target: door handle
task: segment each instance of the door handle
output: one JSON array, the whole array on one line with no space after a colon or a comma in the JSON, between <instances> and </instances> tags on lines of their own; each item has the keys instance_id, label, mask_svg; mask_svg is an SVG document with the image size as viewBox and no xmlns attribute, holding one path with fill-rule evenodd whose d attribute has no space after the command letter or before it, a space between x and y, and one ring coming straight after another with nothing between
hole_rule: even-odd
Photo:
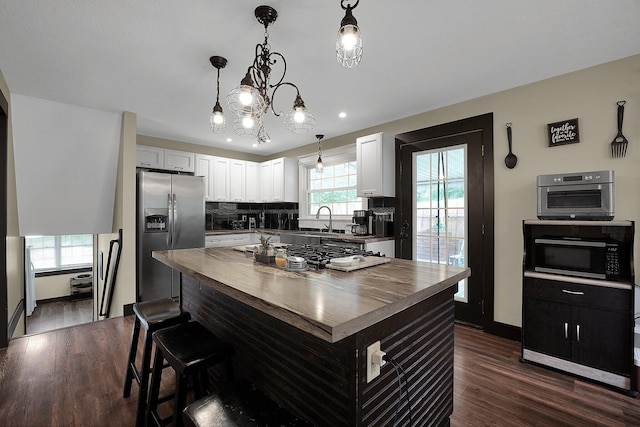
<instances>
[{"instance_id":1,"label":"door handle","mask_svg":"<svg viewBox=\"0 0 640 427\"><path fill-rule=\"evenodd\" d=\"M177 240L176 236L177 232L177 223L178 219L177 210L177 199L175 193L173 195L173 210L172 237L172 245L173 243L174 245Z\"/></svg>"},{"instance_id":2,"label":"door handle","mask_svg":"<svg viewBox=\"0 0 640 427\"><path fill-rule=\"evenodd\" d=\"M565 339L568 339L568 324L566 321L564 324L564 331Z\"/></svg>"},{"instance_id":3,"label":"door handle","mask_svg":"<svg viewBox=\"0 0 640 427\"><path fill-rule=\"evenodd\" d=\"M576 326L576 335L577 341L580 341L580 326L578 323Z\"/></svg>"},{"instance_id":4,"label":"door handle","mask_svg":"<svg viewBox=\"0 0 640 427\"><path fill-rule=\"evenodd\" d=\"M172 232L173 220L172 205L171 194L167 194L167 210L168 218L166 242L167 242L167 246L171 246L172 242L172 235L171 237Z\"/></svg>"},{"instance_id":5,"label":"door handle","mask_svg":"<svg viewBox=\"0 0 640 427\"><path fill-rule=\"evenodd\" d=\"M580 291L572 291L564 289L562 289L562 292L565 293L573 295L584 295L584 292Z\"/></svg>"}]
</instances>

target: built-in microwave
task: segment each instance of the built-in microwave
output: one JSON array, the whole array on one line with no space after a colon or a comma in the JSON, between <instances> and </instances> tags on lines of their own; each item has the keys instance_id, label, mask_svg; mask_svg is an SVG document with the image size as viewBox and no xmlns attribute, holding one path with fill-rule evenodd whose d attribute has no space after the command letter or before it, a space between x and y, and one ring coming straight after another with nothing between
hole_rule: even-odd
<instances>
[{"instance_id":1,"label":"built-in microwave","mask_svg":"<svg viewBox=\"0 0 640 427\"><path fill-rule=\"evenodd\" d=\"M538 238L534 240L535 271L539 272L605 280L619 280L628 276L628 266L625 262L624 245L613 241L586 240L573 238L557 238Z\"/></svg>"},{"instance_id":2,"label":"built-in microwave","mask_svg":"<svg viewBox=\"0 0 640 427\"><path fill-rule=\"evenodd\" d=\"M539 219L601 220L612 220L614 216L614 170L603 171L545 175L537 176L537 215Z\"/></svg>"}]
</instances>

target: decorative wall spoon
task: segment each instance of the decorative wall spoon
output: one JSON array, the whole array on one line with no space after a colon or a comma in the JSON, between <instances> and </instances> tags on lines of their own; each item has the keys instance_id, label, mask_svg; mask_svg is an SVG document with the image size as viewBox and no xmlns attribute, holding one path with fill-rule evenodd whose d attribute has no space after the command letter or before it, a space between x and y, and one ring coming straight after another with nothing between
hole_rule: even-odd
<instances>
[{"instance_id":1,"label":"decorative wall spoon","mask_svg":"<svg viewBox=\"0 0 640 427\"><path fill-rule=\"evenodd\" d=\"M512 153L512 132L511 127L512 123L510 122L506 124L507 129L508 143L508 147L509 151L506 157L505 158L505 164L507 168L512 169L516 166L517 162L517 156Z\"/></svg>"}]
</instances>

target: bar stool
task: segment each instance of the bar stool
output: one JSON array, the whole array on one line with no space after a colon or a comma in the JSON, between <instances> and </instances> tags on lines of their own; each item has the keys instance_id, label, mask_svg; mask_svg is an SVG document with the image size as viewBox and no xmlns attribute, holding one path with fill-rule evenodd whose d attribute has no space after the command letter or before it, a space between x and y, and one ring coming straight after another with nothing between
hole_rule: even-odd
<instances>
[{"instance_id":1,"label":"bar stool","mask_svg":"<svg viewBox=\"0 0 640 427\"><path fill-rule=\"evenodd\" d=\"M143 426L146 406L149 381L152 342L152 334L160 329L186 322L190 320L190 314L184 311L170 298L134 303L133 308L135 316L124 384L123 397L126 398L130 396L132 381L135 379L139 386L136 419L136 426ZM144 345L140 370L136 366L136 360L139 337L141 327L144 327Z\"/></svg>"},{"instance_id":2,"label":"bar stool","mask_svg":"<svg viewBox=\"0 0 640 427\"><path fill-rule=\"evenodd\" d=\"M173 420L176 426L182 425L182 419L181 414L186 405L187 385L190 378L193 383L197 399L203 396L202 382L207 376L206 369L224 362L228 381L233 378L231 359L233 352L233 347L218 338L198 322L191 321L182 324L157 331L153 335L153 340L156 346L146 417L148 425L162 426L167 424ZM175 371L176 382L173 394L161 398L159 394L164 361ZM174 408L173 415L162 419L158 413L158 404L169 400L174 398Z\"/></svg>"},{"instance_id":3,"label":"bar stool","mask_svg":"<svg viewBox=\"0 0 640 427\"><path fill-rule=\"evenodd\" d=\"M245 381L235 383L230 387L226 387L214 394L200 399L187 406L183 413L184 424L188 427L253 427L257 426L312 427L309 423L298 418L280 406L268 397L254 385Z\"/></svg>"}]
</instances>

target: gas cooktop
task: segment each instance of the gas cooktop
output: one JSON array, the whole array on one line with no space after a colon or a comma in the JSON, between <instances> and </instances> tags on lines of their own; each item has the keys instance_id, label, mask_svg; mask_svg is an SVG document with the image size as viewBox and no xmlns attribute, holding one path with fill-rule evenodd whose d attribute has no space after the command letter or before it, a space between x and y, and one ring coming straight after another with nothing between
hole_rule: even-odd
<instances>
[{"instance_id":1,"label":"gas cooktop","mask_svg":"<svg viewBox=\"0 0 640 427\"><path fill-rule=\"evenodd\" d=\"M287 256L296 256L304 258L311 269L324 269L331 259L354 255L369 256L382 256L379 252L367 251L352 247L344 247L333 245L319 244L321 245L297 244L286 246Z\"/></svg>"}]
</instances>

